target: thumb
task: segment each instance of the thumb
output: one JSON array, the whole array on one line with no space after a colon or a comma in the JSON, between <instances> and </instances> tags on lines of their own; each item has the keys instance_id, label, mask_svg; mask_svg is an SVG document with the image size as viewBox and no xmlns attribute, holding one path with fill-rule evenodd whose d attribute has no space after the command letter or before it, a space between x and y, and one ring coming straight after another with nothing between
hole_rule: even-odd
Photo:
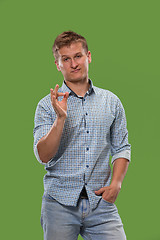
<instances>
[{"instance_id":1,"label":"thumb","mask_svg":"<svg viewBox=\"0 0 160 240\"><path fill-rule=\"evenodd\" d=\"M67 92L65 92L63 97L62 102L66 103L69 96L69 93Z\"/></svg>"},{"instance_id":2,"label":"thumb","mask_svg":"<svg viewBox=\"0 0 160 240\"><path fill-rule=\"evenodd\" d=\"M67 100L69 96L69 93L67 91L64 96L65 100Z\"/></svg>"},{"instance_id":3,"label":"thumb","mask_svg":"<svg viewBox=\"0 0 160 240\"><path fill-rule=\"evenodd\" d=\"M95 192L96 195L102 195L102 194L105 190L106 189L102 188L96 191Z\"/></svg>"}]
</instances>

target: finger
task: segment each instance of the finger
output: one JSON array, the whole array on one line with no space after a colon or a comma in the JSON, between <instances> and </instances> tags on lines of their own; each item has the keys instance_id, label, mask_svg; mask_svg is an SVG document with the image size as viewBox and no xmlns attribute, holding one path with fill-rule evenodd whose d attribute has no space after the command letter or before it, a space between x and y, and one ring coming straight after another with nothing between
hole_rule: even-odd
<instances>
[{"instance_id":1,"label":"finger","mask_svg":"<svg viewBox=\"0 0 160 240\"><path fill-rule=\"evenodd\" d=\"M68 97L69 97L69 93L67 91L65 94L64 92L64 97L62 101L67 101Z\"/></svg>"},{"instance_id":2,"label":"finger","mask_svg":"<svg viewBox=\"0 0 160 240\"><path fill-rule=\"evenodd\" d=\"M69 95L69 93L67 91L65 94L65 98L68 99Z\"/></svg>"},{"instance_id":3,"label":"finger","mask_svg":"<svg viewBox=\"0 0 160 240\"><path fill-rule=\"evenodd\" d=\"M51 97L56 94L55 93L55 92L52 88L50 89ZM64 94L66 93L58 92L57 93L57 97L62 96L66 95Z\"/></svg>"},{"instance_id":4,"label":"finger","mask_svg":"<svg viewBox=\"0 0 160 240\"><path fill-rule=\"evenodd\" d=\"M54 105L55 107L56 103L56 98L54 92L54 90L52 89L50 89L51 97L51 101L52 105Z\"/></svg>"},{"instance_id":5,"label":"finger","mask_svg":"<svg viewBox=\"0 0 160 240\"><path fill-rule=\"evenodd\" d=\"M61 96L65 96L65 93L59 92L57 92L57 97Z\"/></svg>"},{"instance_id":6,"label":"finger","mask_svg":"<svg viewBox=\"0 0 160 240\"><path fill-rule=\"evenodd\" d=\"M52 105L56 113L58 114L59 109L59 105L57 103L58 100L56 98L54 94L52 97Z\"/></svg>"},{"instance_id":7,"label":"finger","mask_svg":"<svg viewBox=\"0 0 160 240\"><path fill-rule=\"evenodd\" d=\"M53 94L52 103L52 105L56 113L57 113L58 103L57 105L57 100Z\"/></svg>"},{"instance_id":8,"label":"finger","mask_svg":"<svg viewBox=\"0 0 160 240\"><path fill-rule=\"evenodd\" d=\"M59 85L57 83L54 90L55 97L57 98L57 94L59 87Z\"/></svg>"},{"instance_id":9,"label":"finger","mask_svg":"<svg viewBox=\"0 0 160 240\"><path fill-rule=\"evenodd\" d=\"M50 92L51 96L51 100L52 102L53 93L53 89L51 87Z\"/></svg>"},{"instance_id":10,"label":"finger","mask_svg":"<svg viewBox=\"0 0 160 240\"><path fill-rule=\"evenodd\" d=\"M51 93L53 94L53 89L51 87L50 92Z\"/></svg>"},{"instance_id":11,"label":"finger","mask_svg":"<svg viewBox=\"0 0 160 240\"><path fill-rule=\"evenodd\" d=\"M103 188L102 188L97 191L95 191L96 196L97 195L100 195L104 193L105 189Z\"/></svg>"}]
</instances>

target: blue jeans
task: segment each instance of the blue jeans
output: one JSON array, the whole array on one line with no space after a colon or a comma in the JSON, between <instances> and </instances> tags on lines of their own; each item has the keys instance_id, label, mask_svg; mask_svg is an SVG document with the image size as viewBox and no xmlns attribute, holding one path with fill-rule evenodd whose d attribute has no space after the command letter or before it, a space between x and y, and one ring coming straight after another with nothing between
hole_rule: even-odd
<instances>
[{"instance_id":1,"label":"blue jeans","mask_svg":"<svg viewBox=\"0 0 160 240\"><path fill-rule=\"evenodd\" d=\"M97 208L92 211L89 206L89 201L86 199L80 199L78 203L77 207L67 206L61 204L48 195L44 195L42 200L41 223L44 233L44 240L76 240L79 234L86 240L126 240L125 231L124 233L123 225L118 212L116 205L108 202L102 199L100 201Z\"/></svg>"}]
</instances>

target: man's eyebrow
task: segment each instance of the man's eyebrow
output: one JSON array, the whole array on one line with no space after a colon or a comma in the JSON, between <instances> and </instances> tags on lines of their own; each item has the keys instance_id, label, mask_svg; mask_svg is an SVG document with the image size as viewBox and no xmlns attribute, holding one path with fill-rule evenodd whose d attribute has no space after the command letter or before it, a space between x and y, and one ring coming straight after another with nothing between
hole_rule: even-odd
<instances>
[{"instance_id":1,"label":"man's eyebrow","mask_svg":"<svg viewBox=\"0 0 160 240\"><path fill-rule=\"evenodd\" d=\"M66 55L62 55L62 57L69 57Z\"/></svg>"},{"instance_id":2,"label":"man's eyebrow","mask_svg":"<svg viewBox=\"0 0 160 240\"><path fill-rule=\"evenodd\" d=\"M75 52L75 55L82 54L81 52L77 52L76 54ZM62 57L70 57L67 55L62 55Z\"/></svg>"},{"instance_id":3,"label":"man's eyebrow","mask_svg":"<svg viewBox=\"0 0 160 240\"><path fill-rule=\"evenodd\" d=\"M82 54L82 52L78 52L74 55Z\"/></svg>"}]
</instances>

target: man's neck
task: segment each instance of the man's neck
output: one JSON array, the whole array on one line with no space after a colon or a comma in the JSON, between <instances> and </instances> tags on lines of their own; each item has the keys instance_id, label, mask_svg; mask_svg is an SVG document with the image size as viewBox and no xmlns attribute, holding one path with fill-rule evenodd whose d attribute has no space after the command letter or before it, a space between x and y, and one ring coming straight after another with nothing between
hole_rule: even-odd
<instances>
[{"instance_id":1,"label":"man's neck","mask_svg":"<svg viewBox=\"0 0 160 240\"><path fill-rule=\"evenodd\" d=\"M89 89L90 83L89 85L89 81L88 79L84 81L79 81L75 82L67 81L65 79L66 84L73 92L77 94L77 96L79 96L84 97L86 93Z\"/></svg>"}]
</instances>

